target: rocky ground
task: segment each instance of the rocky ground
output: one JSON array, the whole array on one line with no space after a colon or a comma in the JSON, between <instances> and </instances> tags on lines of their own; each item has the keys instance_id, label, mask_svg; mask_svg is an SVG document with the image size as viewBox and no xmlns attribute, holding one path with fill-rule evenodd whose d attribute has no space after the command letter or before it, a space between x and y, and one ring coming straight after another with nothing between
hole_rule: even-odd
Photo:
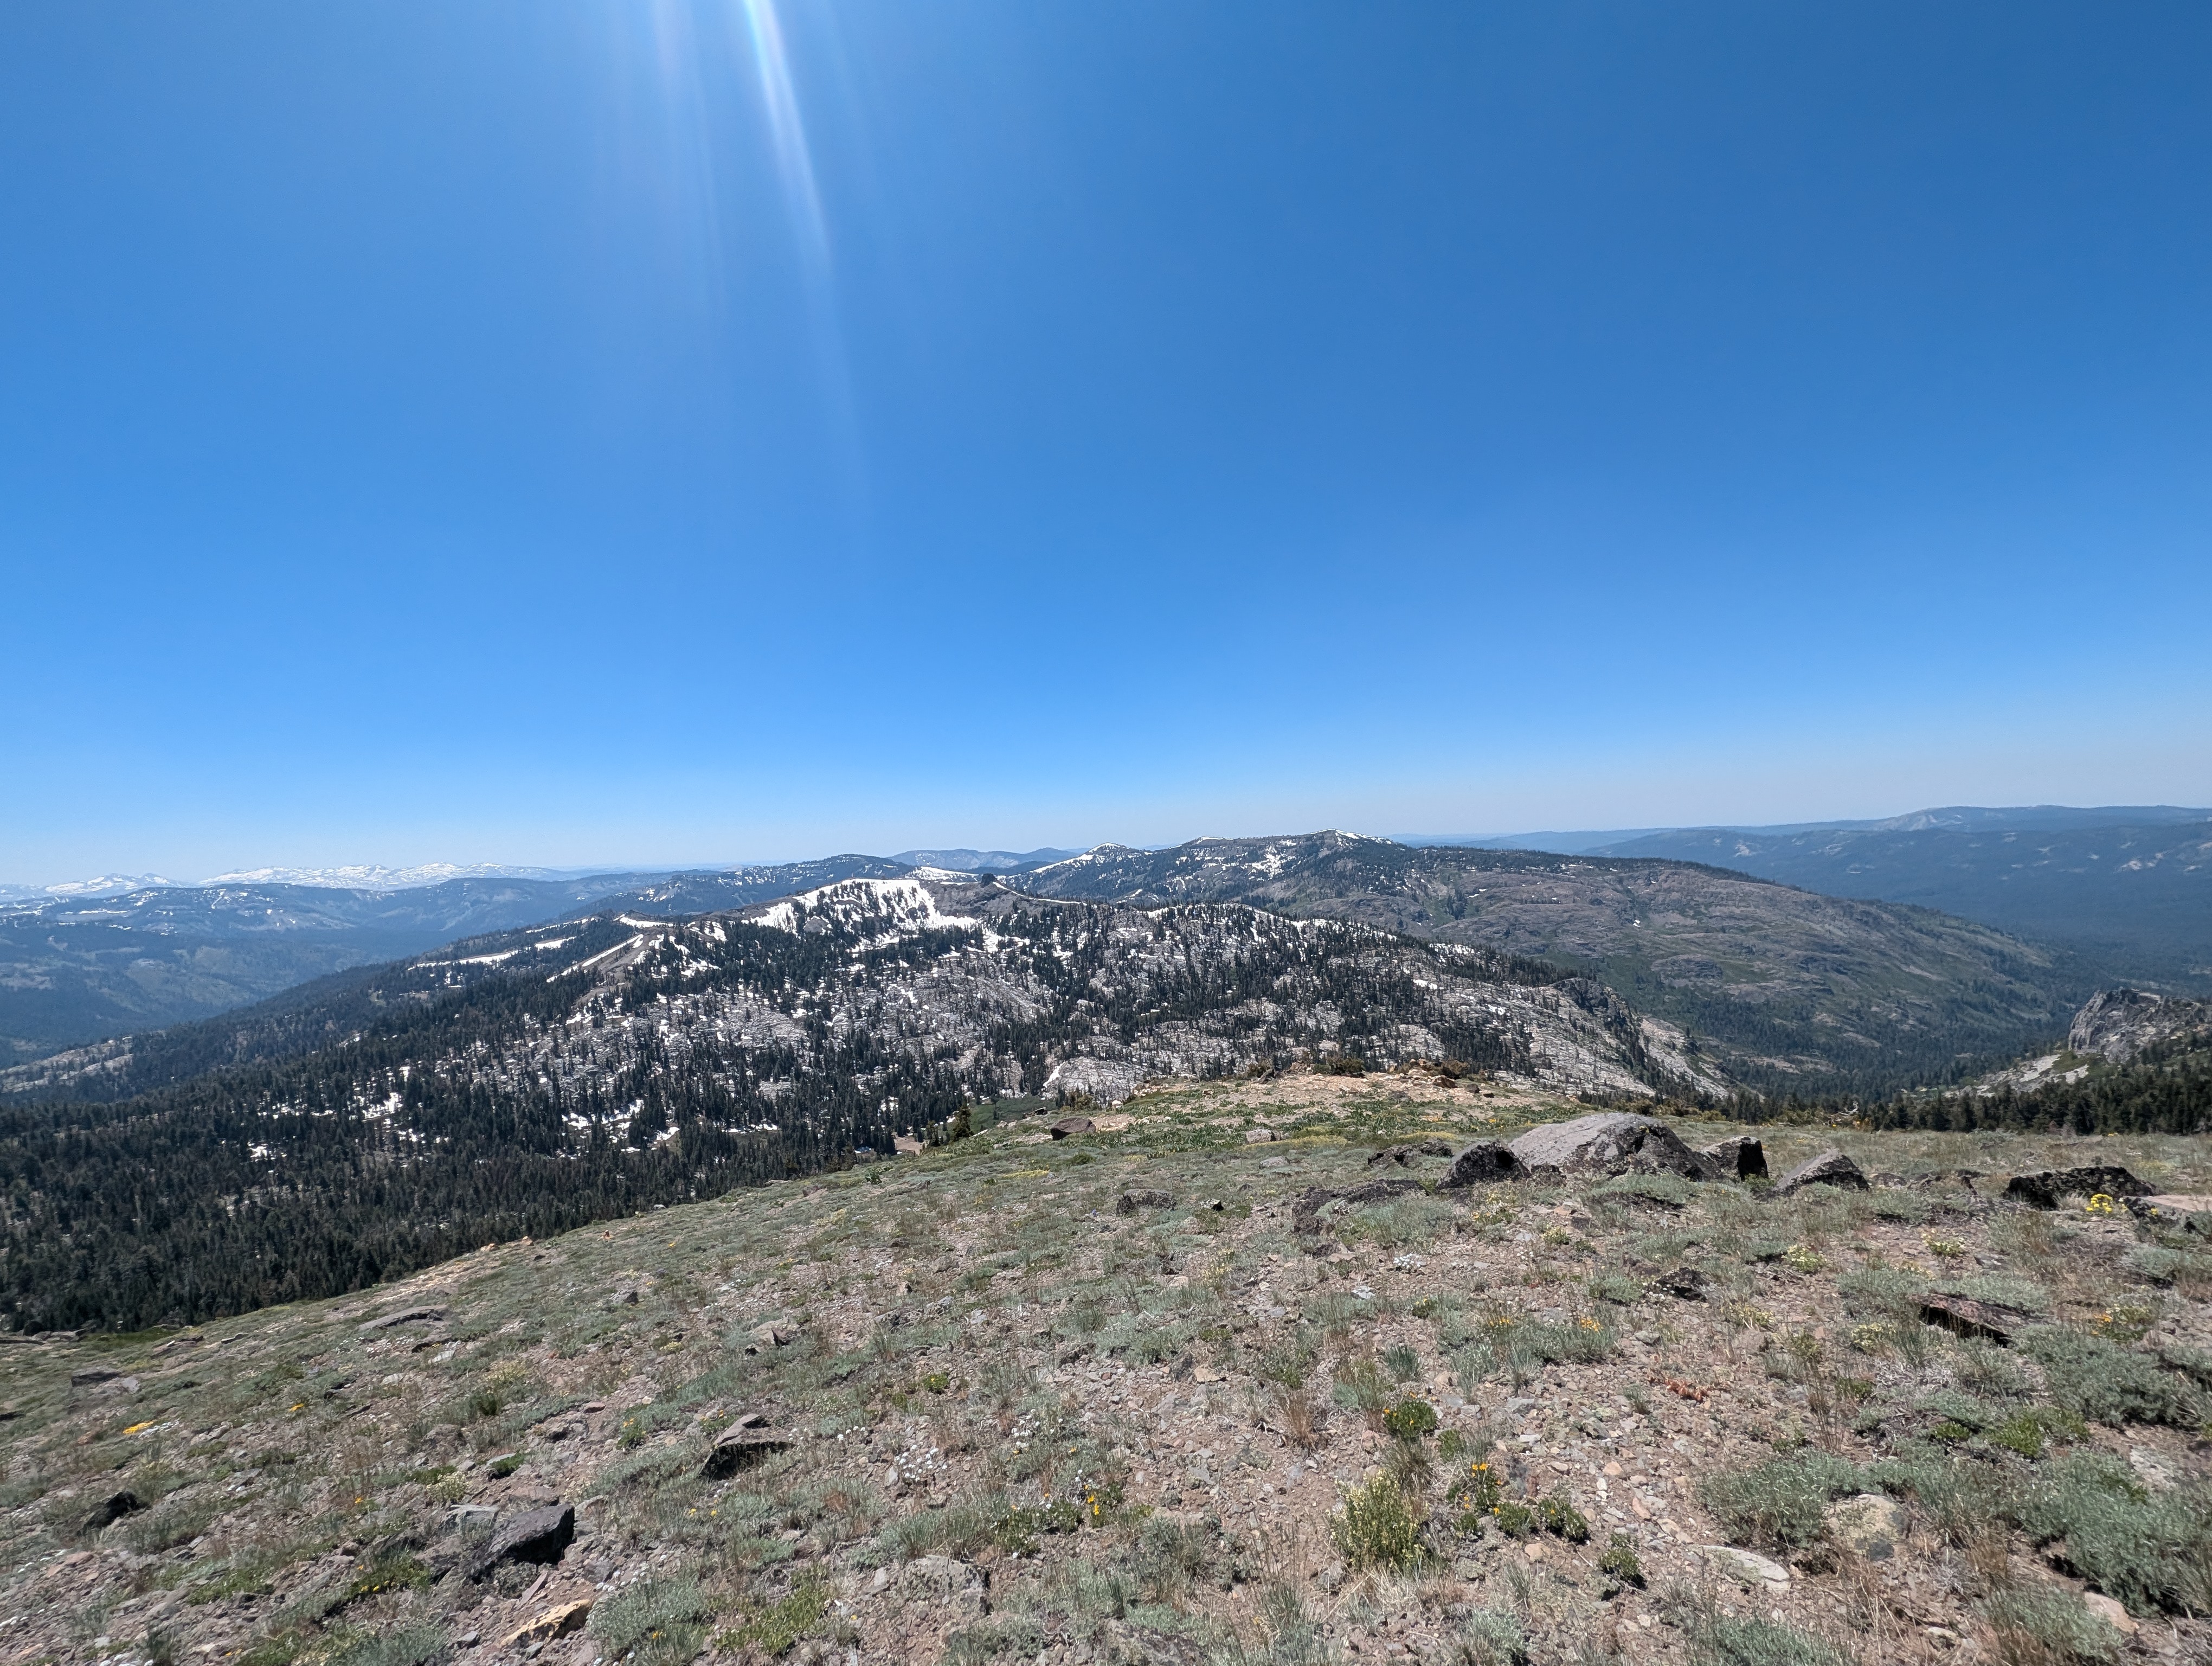
<instances>
[{"instance_id":1,"label":"rocky ground","mask_svg":"<svg viewBox=\"0 0 2212 1666\"><path fill-rule=\"evenodd\" d=\"M2040 1210L2003 1200L2007 1176L2088 1162L2124 1166L2162 1193L2212 1190L2203 1141L1759 1129L1773 1173L1835 1144L1879 1182L1869 1190L1583 1175L1437 1189L1466 1144L1585 1113L1529 1085L1412 1072L1159 1086L1068 1139L1029 1118L929 1152L475 1254L396 1285L174 1333L0 1347L0 1660L374 1665L735 1660L1849 1662L2212 1658L2212 1251L2182 1219L2142 1222L2107 1195ZM1679 1123L1693 1146L1735 1130Z\"/></svg>"}]
</instances>

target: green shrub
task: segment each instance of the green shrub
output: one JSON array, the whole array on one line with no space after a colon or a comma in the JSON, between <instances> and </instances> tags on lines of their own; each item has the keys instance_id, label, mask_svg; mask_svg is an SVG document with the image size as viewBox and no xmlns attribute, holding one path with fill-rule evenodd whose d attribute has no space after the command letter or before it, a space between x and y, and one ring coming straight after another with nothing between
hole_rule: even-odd
<instances>
[{"instance_id":1,"label":"green shrub","mask_svg":"<svg viewBox=\"0 0 2212 1666\"><path fill-rule=\"evenodd\" d=\"M2022 1340L2021 1347L2041 1365L2052 1399L2077 1417L2120 1428L2130 1423L2162 1424L2194 1430L2212 1413L2203 1395L2185 1378L2161 1369L2154 1360L2094 1335L2052 1326L2033 1331Z\"/></svg>"},{"instance_id":2,"label":"green shrub","mask_svg":"<svg viewBox=\"0 0 2212 1666\"><path fill-rule=\"evenodd\" d=\"M2138 1614L2173 1607L2200 1614L2212 1608L2212 1489L2201 1485L2154 1497L2148 1496L2126 1465L2098 1454L2081 1450L2039 1467L2030 1474L2004 1511L2029 1536L2043 1545L2063 1541L2066 1560L2079 1575Z\"/></svg>"},{"instance_id":3,"label":"green shrub","mask_svg":"<svg viewBox=\"0 0 2212 1666\"><path fill-rule=\"evenodd\" d=\"M447 1658L450 1650L443 1633L434 1623L343 1638L326 1657L328 1666L418 1666Z\"/></svg>"},{"instance_id":4,"label":"green shrub","mask_svg":"<svg viewBox=\"0 0 2212 1666\"><path fill-rule=\"evenodd\" d=\"M1563 1499L1554 1495L1539 1499L1534 1507L1536 1517L1543 1530L1577 1544L1586 1543L1589 1537L1589 1528L1586 1518Z\"/></svg>"},{"instance_id":5,"label":"green shrub","mask_svg":"<svg viewBox=\"0 0 2212 1666\"><path fill-rule=\"evenodd\" d=\"M1455 1666L1528 1666L1529 1657L1525 1636L1519 1621L1510 1615L1496 1610L1477 1609L1466 1619L1455 1642L1451 1658Z\"/></svg>"},{"instance_id":6,"label":"green shrub","mask_svg":"<svg viewBox=\"0 0 2212 1666\"><path fill-rule=\"evenodd\" d=\"M1866 1477L1857 1467L1828 1452L1809 1449L1747 1470L1710 1477L1698 1487L1701 1500L1726 1531L1731 1542L1754 1543L1771 1548L1796 1549L1814 1542L1822 1530L1822 1512L1830 1500L1864 1490Z\"/></svg>"},{"instance_id":7,"label":"green shrub","mask_svg":"<svg viewBox=\"0 0 2212 1666\"><path fill-rule=\"evenodd\" d=\"M1420 1539L1420 1523L1398 1486L1389 1476L1379 1476L1352 1492L1329 1523L1331 1537L1347 1563L1354 1566L1409 1567L1421 1560L1425 1552Z\"/></svg>"},{"instance_id":8,"label":"green shrub","mask_svg":"<svg viewBox=\"0 0 2212 1666\"><path fill-rule=\"evenodd\" d=\"M1914 1501L1954 1543L1964 1545L1985 1530L1990 1521L2002 1516L2008 1493L2005 1478L1989 1465L1929 1456L1885 1461L1869 1467L1867 1477L1875 1486Z\"/></svg>"},{"instance_id":9,"label":"green shrub","mask_svg":"<svg viewBox=\"0 0 2212 1666\"><path fill-rule=\"evenodd\" d=\"M1138 1535L1133 1566L1149 1601L1171 1604L1188 1591L1206 1571L1214 1554L1217 1535L1203 1520L1185 1524L1168 1517L1154 1516L1145 1519Z\"/></svg>"},{"instance_id":10,"label":"green shrub","mask_svg":"<svg viewBox=\"0 0 2212 1666\"><path fill-rule=\"evenodd\" d=\"M1421 1368L1419 1354L1411 1346L1401 1343L1387 1349L1382 1357L1382 1367L1393 1382L1402 1383L1418 1379Z\"/></svg>"},{"instance_id":11,"label":"green shrub","mask_svg":"<svg viewBox=\"0 0 2212 1666\"><path fill-rule=\"evenodd\" d=\"M1364 1359L1354 1361L1337 1372L1331 1393L1336 1404L1355 1408L1374 1419L1380 1419L1390 1403L1390 1386L1372 1360Z\"/></svg>"},{"instance_id":12,"label":"green shrub","mask_svg":"<svg viewBox=\"0 0 2212 1666\"><path fill-rule=\"evenodd\" d=\"M2060 1666L2113 1659L2121 1637L2114 1628L2092 1614L2071 1592L2043 1585L2021 1587L1996 1594L1983 1604L1983 1612L1996 1635L1999 1659L2045 1660Z\"/></svg>"},{"instance_id":13,"label":"green shrub","mask_svg":"<svg viewBox=\"0 0 2212 1666\"><path fill-rule=\"evenodd\" d=\"M1642 1587L1645 1583L1645 1577L1631 1537L1626 1533L1616 1531L1611 1535L1608 1546L1598 1561L1599 1571L1617 1588L1623 1586Z\"/></svg>"},{"instance_id":14,"label":"green shrub","mask_svg":"<svg viewBox=\"0 0 2212 1666\"><path fill-rule=\"evenodd\" d=\"M1513 1538L1527 1538L1537 1530L1539 1523L1535 1511L1526 1505L1510 1500L1502 1500L1494 1506L1491 1513L1502 1532Z\"/></svg>"},{"instance_id":15,"label":"green shrub","mask_svg":"<svg viewBox=\"0 0 2212 1666\"><path fill-rule=\"evenodd\" d=\"M1437 1429L1439 1420L1434 1408L1426 1401L1417 1396L1407 1396L1384 1412L1383 1420L1387 1430L1401 1440L1415 1440L1432 1433Z\"/></svg>"},{"instance_id":16,"label":"green shrub","mask_svg":"<svg viewBox=\"0 0 2212 1666\"><path fill-rule=\"evenodd\" d=\"M1985 1275L1962 1279L1936 1280L1925 1287L1936 1292L2007 1308L2021 1313L2039 1314L2049 1311L2049 1292L2044 1285L2027 1279L2004 1275Z\"/></svg>"},{"instance_id":17,"label":"green shrub","mask_svg":"<svg viewBox=\"0 0 2212 1666\"><path fill-rule=\"evenodd\" d=\"M1683 1208L1695 1195L1692 1183L1673 1174L1626 1174L1589 1189L1589 1197L1650 1203L1671 1208Z\"/></svg>"},{"instance_id":18,"label":"green shrub","mask_svg":"<svg viewBox=\"0 0 2212 1666\"><path fill-rule=\"evenodd\" d=\"M1615 1272L1603 1272L1593 1277L1587 1286L1592 1299L1623 1307L1632 1305L1643 1296L1643 1287L1638 1281L1625 1274Z\"/></svg>"},{"instance_id":19,"label":"green shrub","mask_svg":"<svg viewBox=\"0 0 2212 1666\"><path fill-rule=\"evenodd\" d=\"M1753 1619L1738 1620L1716 1618L1700 1628L1693 1639L1690 1657L1695 1666L1850 1666L1849 1657L1833 1645L1786 1626Z\"/></svg>"},{"instance_id":20,"label":"green shrub","mask_svg":"<svg viewBox=\"0 0 2212 1666\"><path fill-rule=\"evenodd\" d=\"M698 1585L690 1579L665 1579L642 1582L606 1597L594 1607L587 1623L588 1633L601 1644L601 1652L610 1660L630 1654L630 1666L677 1666L691 1659L706 1637L710 1608Z\"/></svg>"},{"instance_id":21,"label":"green shrub","mask_svg":"<svg viewBox=\"0 0 2212 1666\"><path fill-rule=\"evenodd\" d=\"M2087 1437L2087 1426L2079 1417L2054 1407L2033 1407L2015 1412L1986 1433L1990 1442L2032 1461L2042 1458L2053 1436L2077 1441Z\"/></svg>"},{"instance_id":22,"label":"green shrub","mask_svg":"<svg viewBox=\"0 0 2212 1666\"><path fill-rule=\"evenodd\" d=\"M1007 1657L1026 1660L1035 1657L1045 1646L1045 1636L1038 1621L1026 1615L1013 1615L984 1620L947 1635L942 1659L951 1666L980 1666L980 1663Z\"/></svg>"}]
</instances>

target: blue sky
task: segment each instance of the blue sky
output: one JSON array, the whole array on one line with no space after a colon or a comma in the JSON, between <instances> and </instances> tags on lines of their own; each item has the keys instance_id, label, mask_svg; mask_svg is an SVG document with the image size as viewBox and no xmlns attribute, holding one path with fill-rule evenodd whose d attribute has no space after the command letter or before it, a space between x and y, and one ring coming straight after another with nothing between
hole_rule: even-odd
<instances>
[{"instance_id":1,"label":"blue sky","mask_svg":"<svg viewBox=\"0 0 2212 1666\"><path fill-rule=\"evenodd\" d=\"M2212 801L2212 15L2200 6L872 4L88 3L0 12L0 595L7 612L0 879L353 860L709 861L956 842L1022 847L1309 828L1431 831L1880 816L1929 803Z\"/></svg>"}]
</instances>

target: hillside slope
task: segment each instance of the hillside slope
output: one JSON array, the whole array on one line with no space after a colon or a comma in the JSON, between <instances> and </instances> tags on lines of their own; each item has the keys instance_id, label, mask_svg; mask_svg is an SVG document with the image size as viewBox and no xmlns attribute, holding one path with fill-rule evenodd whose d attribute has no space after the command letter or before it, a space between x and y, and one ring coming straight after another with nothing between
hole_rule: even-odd
<instances>
[{"instance_id":1,"label":"hillside slope","mask_svg":"<svg viewBox=\"0 0 2212 1666\"><path fill-rule=\"evenodd\" d=\"M327 1004L291 1003L258 1020L275 1040L247 1045L250 1058L108 1104L58 1098L167 1067L118 1051L18 1069L14 1085L35 1098L0 1114L0 1194L9 1197L0 1308L28 1329L91 1322L125 1328L351 1287L494 1237L545 1231L795 1172L839 1167L1003 1097L1085 1094L1111 1104L1151 1077L1218 1075L1316 1055L1457 1061L1553 1091L1632 1095L1723 1091L1729 1086L1663 1025L1642 1019L1591 981L1483 951L1414 941L1352 922L1298 921L1235 904L1150 909L1037 901L994 885L908 878L847 880L769 905L675 921L619 914L484 939L339 982Z\"/></svg>"},{"instance_id":2,"label":"hillside slope","mask_svg":"<svg viewBox=\"0 0 2212 1666\"><path fill-rule=\"evenodd\" d=\"M2087 987L2051 954L1967 921L1899 904L1843 901L1689 863L1414 847L1334 832L1270 839L1203 840L1157 853L1110 846L1008 880L1029 894L1150 904L1187 900L1242 901L1297 915L1347 919L1430 939L1553 959L1589 970L1636 1006L1695 1032L1736 1079L1772 1091L1879 1090L1954 1075L1974 1061L1995 1062L2060 1031Z\"/></svg>"},{"instance_id":3,"label":"hillside slope","mask_svg":"<svg viewBox=\"0 0 2212 1666\"><path fill-rule=\"evenodd\" d=\"M699 1656L736 1665L1309 1665L1377 1660L1832 1666L2064 1658L2191 1662L2212 1656L2212 1477L2197 1424L2211 1413L2212 1265L2128 1218L1993 1205L2008 1171L2118 1161L2180 1191L2212 1187L2201 1141L1841 1134L1875 1189L1782 1197L1643 1177L1442 1191L1417 1141L1508 1136L1573 1106L1495 1107L1422 1076L1191 1085L1139 1097L1127 1126L1058 1142L1012 1126L933 1152L536 1241L507 1239L372 1292L172 1333L0 1347L0 1607L11 1660L240 1660L258 1666L681 1666ZM1985 1304L2011 1347L1925 1324L1922 1294ZM1767 1152L1777 1170L1819 1148L1802 1131L1782 1131ZM489 1560L538 1520L531 1557Z\"/></svg>"},{"instance_id":4,"label":"hillside slope","mask_svg":"<svg viewBox=\"0 0 2212 1666\"><path fill-rule=\"evenodd\" d=\"M1705 829L1657 835L1608 845L1596 854L1623 858L1659 858L1707 863L1838 897L1879 899L1936 909L2034 940L2068 945L2100 982L2161 982L2178 988L2212 988L2212 820L2147 819L2082 825L2081 812L2053 826L2022 826L1984 819L1960 824L1929 812L1893 825L1786 831Z\"/></svg>"}]
</instances>

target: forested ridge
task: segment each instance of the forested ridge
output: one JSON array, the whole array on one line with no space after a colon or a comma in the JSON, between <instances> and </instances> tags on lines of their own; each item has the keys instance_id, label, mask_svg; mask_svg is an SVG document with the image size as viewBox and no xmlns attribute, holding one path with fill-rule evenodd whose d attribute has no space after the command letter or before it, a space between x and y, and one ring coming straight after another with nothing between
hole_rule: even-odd
<instances>
[{"instance_id":1,"label":"forested ridge","mask_svg":"<svg viewBox=\"0 0 2212 1666\"><path fill-rule=\"evenodd\" d=\"M0 1308L16 1328L140 1327L353 1289L495 1240L535 1235L888 1152L895 1134L942 1130L965 1103L1080 1088L1085 1068L1215 1074L1323 1049L1386 1061L1418 1050L1493 1068L1531 1068L1528 1039L1495 996L1518 990L1571 1011L1632 1071L1652 1068L1632 1016L1604 991L1530 960L1406 943L1355 925L1291 921L1231 906L1133 912L1000 895L988 921L892 930L819 909L797 930L724 916L661 923L617 916L472 940L436 956L331 981L332 987L148 1043L125 1068L165 1083L115 1101L50 1098L0 1108Z\"/></svg>"}]
</instances>

